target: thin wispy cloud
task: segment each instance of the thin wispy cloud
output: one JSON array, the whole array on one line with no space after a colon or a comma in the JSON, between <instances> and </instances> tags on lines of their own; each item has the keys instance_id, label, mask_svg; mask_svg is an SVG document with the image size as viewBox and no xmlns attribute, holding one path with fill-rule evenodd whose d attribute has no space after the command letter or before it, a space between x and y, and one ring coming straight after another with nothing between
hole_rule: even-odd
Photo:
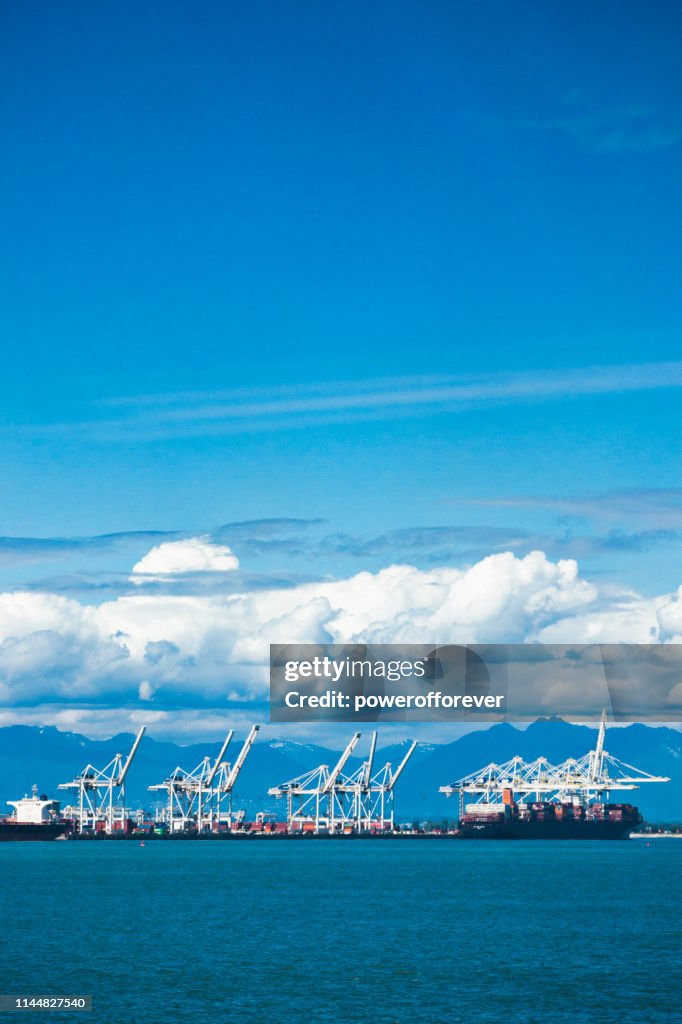
<instances>
[{"instance_id":1,"label":"thin wispy cloud","mask_svg":"<svg viewBox=\"0 0 682 1024\"><path fill-rule=\"evenodd\" d=\"M583 95L579 91L567 95L556 112L543 117L519 118L515 119L491 116L479 120L483 125L495 129L511 127L521 132L563 135L579 148L607 154L653 152L668 149L678 144L682 138L682 125L676 116L640 103L616 105L602 103L597 96Z\"/></svg>"},{"instance_id":2,"label":"thin wispy cloud","mask_svg":"<svg viewBox=\"0 0 682 1024\"><path fill-rule=\"evenodd\" d=\"M611 557L648 551L656 547L679 545L682 535L682 529L656 529L636 531L610 530L601 534L532 531L521 528L484 526L457 526L453 527L424 527L396 530L372 537L357 537L341 534L323 538L319 545L322 556L337 554L363 559L390 558L398 562L428 566L452 564L462 565L483 557L487 554L508 551L519 556L540 549L555 558L571 558L586 562L607 555Z\"/></svg>"},{"instance_id":3,"label":"thin wispy cloud","mask_svg":"<svg viewBox=\"0 0 682 1024\"><path fill-rule=\"evenodd\" d=\"M320 518L280 517L255 519L224 524L212 531L214 538L221 540L233 537L252 539L262 539L278 538L304 532L313 527L323 524L324 520Z\"/></svg>"},{"instance_id":4,"label":"thin wispy cloud","mask_svg":"<svg viewBox=\"0 0 682 1024\"><path fill-rule=\"evenodd\" d=\"M597 112L591 111L576 113L536 122L531 126L541 130L556 131L566 134L581 146L604 152L643 152L665 149L677 144L682 136L679 125L667 122L656 116L655 112L643 107L630 107Z\"/></svg>"},{"instance_id":5,"label":"thin wispy cloud","mask_svg":"<svg viewBox=\"0 0 682 1024\"><path fill-rule=\"evenodd\" d=\"M559 496L553 495L514 495L453 497L447 502L455 505L547 511L562 517L578 517L613 520L618 519L644 523L663 529L682 527L682 488L655 488L638 487L615 489L600 493Z\"/></svg>"},{"instance_id":6,"label":"thin wispy cloud","mask_svg":"<svg viewBox=\"0 0 682 1024\"><path fill-rule=\"evenodd\" d=\"M134 544L146 544L156 540L172 538L179 535L175 532L147 530L148 531L129 531L91 536L59 537L26 537L0 536L0 565L15 562L52 560L76 554L89 554L94 555L118 549L125 549Z\"/></svg>"},{"instance_id":7,"label":"thin wispy cloud","mask_svg":"<svg viewBox=\"0 0 682 1024\"><path fill-rule=\"evenodd\" d=\"M74 433L105 441L149 441L171 438L185 438L257 431L298 429L321 424L376 420L462 412L484 406L556 401L585 397L682 387L682 361L456 376L392 378L336 383L318 383L284 387L120 397L99 403L96 418L75 422L28 427L35 434Z\"/></svg>"}]
</instances>

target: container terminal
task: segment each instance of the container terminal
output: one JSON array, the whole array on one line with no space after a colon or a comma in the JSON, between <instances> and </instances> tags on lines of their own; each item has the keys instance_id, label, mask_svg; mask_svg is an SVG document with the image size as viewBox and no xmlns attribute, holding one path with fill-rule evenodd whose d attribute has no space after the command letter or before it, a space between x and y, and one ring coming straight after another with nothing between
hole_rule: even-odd
<instances>
[{"instance_id":1,"label":"container terminal","mask_svg":"<svg viewBox=\"0 0 682 1024\"><path fill-rule=\"evenodd\" d=\"M611 803L612 791L631 791L644 784L670 782L668 778L648 774L609 755L604 747L607 715L603 711L595 748L579 759L570 758L556 766L543 757L529 763L517 756L501 765L492 763L438 790L446 796L459 798L457 825L449 830L421 831L396 825L395 800L397 785L418 744L411 743L400 763L375 766L377 732L371 734L368 755L355 770L346 770L362 735L354 733L334 766L322 764L294 778L269 788L267 795L283 802L284 820L270 812L260 812L249 822L244 810L233 806L234 789L260 728L253 725L233 762L226 759L235 733L230 728L215 760L206 755L191 771L178 766L163 780L148 787L151 792L164 796L153 817L126 806L126 781L146 727L141 727L127 755L118 754L101 770L90 764L58 789L71 793L72 802L65 807L34 790L32 796L10 802L15 814L0 820L0 841L135 839L225 839L394 838L410 836L467 839L625 839L642 824L642 816L632 803Z\"/></svg>"}]
</instances>

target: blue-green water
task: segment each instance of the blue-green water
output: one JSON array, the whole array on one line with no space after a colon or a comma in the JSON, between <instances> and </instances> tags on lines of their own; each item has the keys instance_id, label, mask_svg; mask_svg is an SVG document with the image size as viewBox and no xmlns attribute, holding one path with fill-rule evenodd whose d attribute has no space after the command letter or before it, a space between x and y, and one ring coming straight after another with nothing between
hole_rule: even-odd
<instances>
[{"instance_id":1,"label":"blue-green water","mask_svg":"<svg viewBox=\"0 0 682 1024\"><path fill-rule=\"evenodd\" d=\"M466 843L410 840L394 842L319 842L127 843L0 844L1 991L93 994L94 1012L30 1015L33 1020L150 1024L193 1021L288 1022L402 1022L549 1024L665 1024L682 1020L680 897L682 841Z\"/></svg>"}]
</instances>

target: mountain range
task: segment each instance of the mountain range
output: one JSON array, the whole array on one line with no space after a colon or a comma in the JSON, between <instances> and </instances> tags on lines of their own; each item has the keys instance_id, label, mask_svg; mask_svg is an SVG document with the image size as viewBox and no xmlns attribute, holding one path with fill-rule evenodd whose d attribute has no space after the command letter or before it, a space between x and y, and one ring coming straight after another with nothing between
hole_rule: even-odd
<instances>
[{"instance_id":1,"label":"mountain range","mask_svg":"<svg viewBox=\"0 0 682 1024\"><path fill-rule=\"evenodd\" d=\"M582 755L595 746L596 730L555 719L539 719L522 731L507 723L472 732L449 743L419 743L396 787L396 821L455 818L457 803L438 793L438 788L493 761L501 763L518 754L528 761L544 755L553 763ZM70 793L57 791L57 784L71 780L89 763L101 770L119 752L127 755L134 737L124 732L106 740L92 740L84 736L47 727L10 726L0 729L0 814L6 801L25 794L35 782L40 790L68 804ZM682 822L682 732L669 728L635 724L607 731L606 748L613 756L646 772L670 777L670 783L646 785L633 792L614 793L612 799L635 802L649 822ZM243 807L249 819L260 809L284 815L284 804L267 795L267 789L322 764L334 765L341 751L284 740L257 738L235 786L235 808ZM147 786L167 778L176 765L192 770L206 756L217 757L220 743L182 746L147 736L143 738L127 780L127 805L150 808L160 795L148 793ZM387 761L397 767L408 748L407 741L377 749L374 764L375 771ZM363 758L350 758L346 771L357 767Z\"/></svg>"}]
</instances>

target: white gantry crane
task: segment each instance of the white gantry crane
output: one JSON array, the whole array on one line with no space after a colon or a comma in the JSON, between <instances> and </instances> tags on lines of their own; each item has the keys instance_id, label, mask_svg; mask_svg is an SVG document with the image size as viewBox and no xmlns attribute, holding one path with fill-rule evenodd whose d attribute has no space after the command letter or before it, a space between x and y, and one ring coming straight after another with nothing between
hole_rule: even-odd
<instances>
[{"instance_id":1,"label":"white gantry crane","mask_svg":"<svg viewBox=\"0 0 682 1024\"><path fill-rule=\"evenodd\" d=\"M309 830L317 833L354 832L394 830L394 796L396 784L417 744L411 744L398 767L394 771L389 761L373 775L373 766L377 737L374 731L371 739L369 756L353 773L344 775L343 771L362 734L355 733L344 750L336 765L331 771L327 765L323 765L269 790L269 795L287 799L287 819L290 831Z\"/></svg>"},{"instance_id":2,"label":"white gantry crane","mask_svg":"<svg viewBox=\"0 0 682 1024\"><path fill-rule=\"evenodd\" d=\"M164 816L171 831L196 830L200 831L216 829L221 823L231 828L234 823L244 817L243 811L235 814L233 810L233 792L236 781L252 746L260 727L253 725L233 765L225 761L225 756L234 734L230 729L214 762L208 755L190 772L178 767L162 782L148 787L152 791L166 791L167 801Z\"/></svg>"},{"instance_id":3,"label":"white gantry crane","mask_svg":"<svg viewBox=\"0 0 682 1024\"><path fill-rule=\"evenodd\" d=\"M127 813L125 805L125 781L129 769L145 731L145 727L141 726L125 762L122 754L117 753L114 757L104 768L99 770L90 764L70 782L59 784L58 789L76 791L78 804L75 809L75 815L79 832L89 829L102 830L108 834L123 828Z\"/></svg>"},{"instance_id":4,"label":"white gantry crane","mask_svg":"<svg viewBox=\"0 0 682 1024\"><path fill-rule=\"evenodd\" d=\"M633 790L643 784L669 782L670 778L651 775L608 754L604 748L607 712L603 710L595 749L578 759L570 758L555 766L542 756L528 763L518 756L502 764L491 763L478 771L470 774L447 786L440 787L439 791L447 796L458 795L460 803L460 820L463 816L465 794L473 798L473 802L484 804L498 803L506 791L527 800L535 794L535 801L570 802L586 805L595 801L609 801L611 790Z\"/></svg>"},{"instance_id":5,"label":"white gantry crane","mask_svg":"<svg viewBox=\"0 0 682 1024\"><path fill-rule=\"evenodd\" d=\"M315 832L326 831L345 824L344 809L344 799L337 784L341 771L352 754L362 734L355 732L333 769L323 764L308 772L268 790L268 794L278 798L287 797L287 820L290 830L297 830L312 827Z\"/></svg>"}]
</instances>

